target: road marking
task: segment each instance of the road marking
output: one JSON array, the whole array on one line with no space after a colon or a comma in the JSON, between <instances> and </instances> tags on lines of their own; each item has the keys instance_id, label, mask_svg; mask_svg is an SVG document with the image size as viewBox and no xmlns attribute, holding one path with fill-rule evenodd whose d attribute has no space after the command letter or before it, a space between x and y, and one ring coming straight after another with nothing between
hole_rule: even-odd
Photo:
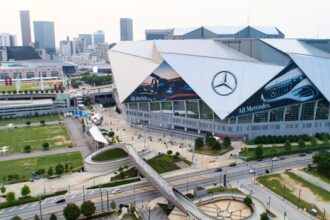
<instances>
[{"instance_id":1,"label":"road marking","mask_svg":"<svg viewBox=\"0 0 330 220\"><path fill-rule=\"evenodd\" d=\"M30 207L34 207L38 204L37 203L38 202L33 203Z\"/></svg>"},{"instance_id":2,"label":"road marking","mask_svg":"<svg viewBox=\"0 0 330 220\"><path fill-rule=\"evenodd\" d=\"M11 212L14 211L17 207L15 207L11 209L7 212Z\"/></svg>"},{"instance_id":3,"label":"road marking","mask_svg":"<svg viewBox=\"0 0 330 220\"><path fill-rule=\"evenodd\" d=\"M74 199L76 197L76 193L75 195L74 193L70 199Z\"/></svg>"},{"instance_id":4,"label":"road marking","mask_svg":"<svg viewBox=\"0 0 330 220\"><path fill-rule=\"evenodd\" d=\"M94 193L94 190L93 190L88 194L91 195Z\"/></svg>"},{"instance_id":5,"label":"road marking","mask_svg":"<svg viewBox=\"0 0 330 220\"><path fill-rule=\"evenodd\" d=\"M24 205L23 206L18 209L21 210L27 207L29 205L26 204Z\"/></svg>"},{"instance_id":6,"label":"road marking","mask_svg":"<svg viewBox=\"0 0 330 220\"><path fill-rule=\"evenodd\" d=\"M53 199L48 203L52 203L56 201L58 199L56 198L54 199Z\"/></svg>"},{"instance_id":7,"label":"road marking","mask_svg":"<svg viewBox=\"0 0 330 220\"><path fill-rule=\"evenodd\" d=\"M49 201L45 200L40 204L43 205Z\"/></svg>"}]
</instances>

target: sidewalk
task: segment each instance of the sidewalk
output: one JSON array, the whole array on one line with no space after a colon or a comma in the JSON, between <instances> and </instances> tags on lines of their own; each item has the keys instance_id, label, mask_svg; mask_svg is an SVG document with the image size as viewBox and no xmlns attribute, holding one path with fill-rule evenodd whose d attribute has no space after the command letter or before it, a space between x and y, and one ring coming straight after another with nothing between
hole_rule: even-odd
<instances>
[{"instance_id":1,"label":"sidewalk","mask_svg":"<svg viewBox=\"0 0 330 220\"><path fill-rule=\"evenodd\" d=\"M293 173L304 179L308 182L312 183L312 184L324 189L330 192L330 184L326 182L321 179L314 176L305 172L298 170L294 170Z\"/></svg>"}]
</instances>

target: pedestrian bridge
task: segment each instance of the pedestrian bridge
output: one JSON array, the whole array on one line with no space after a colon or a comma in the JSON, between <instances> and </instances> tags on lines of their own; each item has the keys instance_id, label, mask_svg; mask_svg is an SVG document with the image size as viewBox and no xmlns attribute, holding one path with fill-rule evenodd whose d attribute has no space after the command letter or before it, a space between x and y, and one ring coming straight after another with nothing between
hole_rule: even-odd
<instances>
[{"instance_id":1,"label":"pedestrian bridge","mask_svg":"<svg viewBox=\"0 0 330 220\"><path fill-rule=\"evenodd\" d=\"M132 163L154 188L162 194L168 201L179 209L186 214L196 219L205 220L209 220L213 219L213 218L201 211L193 202L189 200L189 198L176 189L161 176L148 164L141 158L132 145L128 144L123 144L115 146L126 151L130 158Z\"/></svg>"}]
</instances>

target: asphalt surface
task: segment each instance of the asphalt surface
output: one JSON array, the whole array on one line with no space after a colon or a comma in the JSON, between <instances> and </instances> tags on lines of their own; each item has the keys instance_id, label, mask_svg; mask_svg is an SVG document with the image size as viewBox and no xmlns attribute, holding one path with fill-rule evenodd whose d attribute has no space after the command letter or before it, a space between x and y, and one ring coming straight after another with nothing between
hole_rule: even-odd
<instances>
[{"instance_id":1,"label":"asphalt surface","mask_svg":"<svg viewBox=\"0 0 330 220\"><path fill-rule=\"evenodd\" d=\"M268 191L264 190L264 192L257 188L255 188L253 183L254 175L249 173L250 167L256 169L256 176L264 175L266 169L270 170L273 166L273 172L282 171L288 169L306 166L308 164L312 163L312 155L301 157L294 155L286 158L286 160L274 161L272 167L272 161L269 159L259 162L253 162L240 164L235 167L223 167L223 172L215 172L215 169L210 169L182 174L165 179L170 182L175 188L183 192L190 190L197 186L208 186L216 184L223 183L223 174L226 173L228 185L235 187L239 184L242 187L254 191L251 193L263 201L266 199L268 201L269 196L273 194ZM108 210L108 201L115 200L117 205L122 204L130 204L135 201L138 205L145 207L145 203L161 195L151 187L147 181L142 181L137 183L123 186L120 187L122 192L117 194L110 194L113 189L109 188L89 190L85 190L85 199L94 201L98 211L102 210L102 205L104 211ZM40 202L36 202L32 203L0 210L0 219L5 220L9 219L16 215L24 219L33 219L35 214L40 215L40 204L44 219L48 219L50 213L56 213L58 219L63 219L62 211L64 206L68 203L77 203L79 206L84 199L84 193L73 193L62 196L49 198ZM284 205L282 200L273 198L271 201L271 207L279 213L287 212L289 216L285 219L311 219L302 217L301 211L293 208L289 204ZM204 177L193 182L188 181L193 177L199 176L204 176ZM60 204L56 204L56 201L61 198L65 198L67 202ZM171 182L182 180L180 183L173 183ZM209 177L204 178L207 174ZM109 200L107 198L108 191ZM102 200L101 198L102 191Z\"/></svg>"}]
</instances>

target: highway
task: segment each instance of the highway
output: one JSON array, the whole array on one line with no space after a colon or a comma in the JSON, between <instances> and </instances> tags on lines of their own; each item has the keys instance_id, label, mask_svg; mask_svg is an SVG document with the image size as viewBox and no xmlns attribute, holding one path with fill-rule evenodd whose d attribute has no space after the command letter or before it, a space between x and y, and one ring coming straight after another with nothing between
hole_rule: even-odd
<instances>
[{"instance_id":1,"label":"highway","mask_svg":"<svg viewBox=\"0 0 330 220\"><path fill-rule=\"evenodd\" d=\"M200 170L174 176L169 178L164 179L181 192L185 192L192 189L196 186L210 186L216 184L218 185L220 181L223 181L223 173L227 173L227 183L234 187L238 184L245 187L249 190L254 176L248 172L252 166L256 171L256 176L265 174L266 169L271 170L272 164L271 158L260 162L252 162L240 164L235 167L223 167L223 172L215 172L216 169ZM118 204L130 204L134 201L138 204L142 204L160 196L160 194L147 182L144 179L143 181L133 184L122 186L120 187L122 192L117 194L109 194L109 201L114 200ZM47 220L50 213L56 213L59 219L62 219L62 208L68 203L72 202L80 205L84 198L83 192L78 193L71 193L64 196L49 198L40 202L43 215ZM34 215L40 213L39 202L37 202L14 207L12 207L0 210L0 220L7 220L14 216L18 215L24 219L32 219ZM296 155L292 156L288 156L285 160L275 161L273 163L273 172L294 168L306 166L312 162L312 155L310 154L304 157L300 157ZM107 192L111 192L112 188L103 188L105 189L87 190L85 192L85 200L93 200L96 204L98 210L102 210L102 203L103 205L103 210L107 211ZM283 213L282 206L274 204L271 206L279 213ZM58 199L64 197L67 199L65 204L54 204ZM297 216L300 212L295 209L290 214L293 216ZM101 201L101 191L102 193L103 204ZM253 195L258 196L258 194L253 193ZM268 197L268 195L263 195L263 197ZM275 199L273 203L277 203ZM265 198L259 198L263 200Z\"/></svg>"}]
</instances>

